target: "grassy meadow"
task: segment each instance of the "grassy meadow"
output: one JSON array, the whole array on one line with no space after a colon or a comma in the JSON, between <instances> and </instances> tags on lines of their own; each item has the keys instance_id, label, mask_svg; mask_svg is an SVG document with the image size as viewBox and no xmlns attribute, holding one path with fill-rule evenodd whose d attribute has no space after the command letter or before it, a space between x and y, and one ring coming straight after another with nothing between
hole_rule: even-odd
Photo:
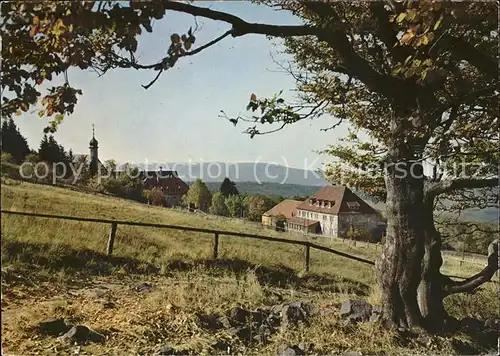
<instances>
[{"instance_id":1,"label":"grassy meadow","mask_svg":"<svg viewBox=\"0 0 500 356\"><path fill-rule=\"evenodd\" d=\"M312 249L310 272L303 273L303 247L222 235L219 240L219 259L211 258L213 235L182 231L118 225L112 258L105 254L110 225L104 224L15 216L2 214L2 342L5 354L66 354L75 352L76 347L62 345L52 338L39 335L33 330L41 320L53 317L63 317L71 322L86 325L107 336L103 344L88 344L79 349L80 354L150 354L159 346L167 344L198 354L208 354L213 342L229 337L222 331L205 330L197 321L200 314L223 314L236 305L251 309L299 299L308 299L323 308L333 307L337 309L346 298L363 298L376 305L378 301L372 266ZM2 209L8 210L135 221L210 228L294 239L305 239L299 234L278 232L239 219L218 219L177 210L150 206L108 196L9 180L3 180L1 189ZM335 312L315 319L309 325L283 331L273 336L267 344L235 345L234 354L275 354L281 344L313 343L317 354L337 354L356 350L365 354L382 354L454 353L447 339L457 337L472 345L480 346L475 338L464 334L436 338L430 347L411 340L401 340L396 334L373 325L344 326ZM447 306L451 314L458 318L472 315L484 319L498 314L496 286L489 282L473 295L456 295L447 299ZM371 244L316 238L313 242L374 261L380 249ZM443 270L446 274L467 276L482 269L480 265L466 263L460 266L459 259L445 257ZM153 287L150 293L140 293L133 288L139 282L150 282ZM113 302L113 308L103 307L103 299Z\"/></svg>"}]
</instances>

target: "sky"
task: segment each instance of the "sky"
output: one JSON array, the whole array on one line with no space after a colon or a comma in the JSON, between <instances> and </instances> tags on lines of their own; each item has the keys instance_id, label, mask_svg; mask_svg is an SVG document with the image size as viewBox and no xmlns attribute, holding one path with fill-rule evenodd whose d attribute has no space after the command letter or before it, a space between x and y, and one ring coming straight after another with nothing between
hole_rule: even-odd
<instances>
[{"instance_id":1,"label":"sky","mask_svg":"<svg viewBox=\"0 0 500 356\"><path fill-rule=\"evenodd\" d=\"M294 98L294 79L281 71L271 57L285 59L279 39L271 41L260 35L247 35L239 38L229 37L196 55L180 59L174 68L166 71L152 87L146 90L140 86L149 83L157 72L129 70L113 70L99 78L96 73L72 68L68 74L70 85L83 90L73 114L65 118L55 135L57 141L75 153L87 153L94 122L99 148L99 158L103 161L112 158L119 162L267 162L299 168L318 168L329 159L314 152L337 142L338 138L346 135L346 127L325 132L320 129L331 125L333 119L325 116L320 119L303 121L287 127L282 131L268 135L257 136L252 139L242 132L248 127L244 123L236 126L218 116L222 109L230 116L245 114L245 108L253 92L259 97L269 97L283 89L285 98ZM145 64L155 63L164 56L170 43L170 35L175 32L184 33L195 24L193 16L169 11L165 18L154 23L152 34L145 32L139 39L138 59ZM234 1L230 2L199 2L194 4L234 14L249 22L281 24L300 24L300 20L287 12L274 10L262 5ZM30 147L37 149L48 121L33 113L27 113L15 118ZM231 27L226 23L198 18L195 48L219 36Z\"/></svg>"}]
</instances>

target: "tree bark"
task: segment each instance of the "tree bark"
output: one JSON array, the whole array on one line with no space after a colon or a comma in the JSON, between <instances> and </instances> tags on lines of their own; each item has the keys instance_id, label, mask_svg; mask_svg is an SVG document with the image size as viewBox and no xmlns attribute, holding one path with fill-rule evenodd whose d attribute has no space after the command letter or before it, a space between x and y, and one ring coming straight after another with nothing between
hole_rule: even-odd
<instances>
[{"instance_id":1,"label":"tree bark","mask_svg":"<svg viewBox=\"0 0 500 356\"><path fill-rule=\"evenodd\" d=\"M381 289L383 309L383 318L390 326L403 327L417 327L422 326L422 319L417 300L417 290L421 277L421 264L424 253L424 230L422 224L423 198L423 170L420 162L415 162L413 157L408 154L406 148L399 147L389 150L390 162L386 168L387 208L387 234L381 255L376 264L379 284Z\"/></svg>"},{"instance_id":2,"label":"tree bark","mask_svg":"<svg viewBox=\"0 0 500 356\"><path fill-rule=\"evenodd\" d=\"M422 263L421 280L418 289L418 303L421 314L423 318L423 325L428 331L439 332L443 330L448 315L444 306L444 300L446 296L455 293L470 292L492 278L496 270L500 268L500 262L498 259L498 239L490 244L488 254L488 264L482 271L464 281L458 282L452 280L448 277L441 274L440 269L442 265L443 261L441 253L441 236L435 227L434 222L433 210L434 200L436 196L433 191L427 191L424 198L423 223L425 234L425 251Z\"/></svg>"},{"instance_id":3,"label":"tree bark","mask_svg":"<svg viewBox=\"0 0 500 356\"><path fill-rule=\"evenodd\" d=\"M447 315L445 310L443 301L445 296L443 289L443 285L444 281L440 271L443 262L441 254L441 236L435 227L434 222L434 196L427 195L424 199L423 220L423 225L425 232L425 250L424 257L422 261L422 273L417 295L419 308L423 318L423 324L426 329L430 331L438 331L442 329Z\"/></svg>"}]
</instances>

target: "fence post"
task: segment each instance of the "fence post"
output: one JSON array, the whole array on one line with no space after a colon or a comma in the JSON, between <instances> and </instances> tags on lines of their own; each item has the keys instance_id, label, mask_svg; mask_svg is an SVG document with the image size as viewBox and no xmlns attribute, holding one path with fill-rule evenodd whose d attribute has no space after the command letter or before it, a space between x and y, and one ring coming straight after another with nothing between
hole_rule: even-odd
<instances>
[{"instance_id":1,"label":"fence post","mask_svg":"<svg viewBox=\"0 0 500 356\"><path fill-rule=\"evenodd\" d=\"M214 237L213 254L213 258L216 259L217 259L218 255L219 236L219 234L217 233L215 233Z\"/></svg>"},{"instance_id":2,"label":"fence post","mask_svg":"<svg viewBox=\"0 0 500 356\"><path fill-rule=\"evenodd\" d=\"M309 272L310 262L310 246L308 243L306 246L305 244L304 255L305 259L304 264L304 268L305 272Z\"/></svg>"},{"instance_id":3,"label":"fence post","mask_svg":"<svg viewBox=\"0 0 500 356\"><path fill-rule=\"evenodd\" d=\"M117 227L117 223L115 222L113 222L111 226L111 230L110 230L107 248L107 255L110 256L112 255L114 241L116 233Z\"/></svg>"}]
</instances>

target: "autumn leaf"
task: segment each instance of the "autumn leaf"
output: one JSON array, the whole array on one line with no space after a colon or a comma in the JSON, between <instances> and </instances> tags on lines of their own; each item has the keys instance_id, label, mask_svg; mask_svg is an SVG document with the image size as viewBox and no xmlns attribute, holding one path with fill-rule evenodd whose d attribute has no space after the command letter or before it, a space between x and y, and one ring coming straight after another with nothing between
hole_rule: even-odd
<instances>
[{"instance_id":1,"label":"autumn leaf","mask_svg":"<svg viewBox=\"0 0 500 356\"><path fill-rule=\"evenodd\" d=\"M172 43L179 43L180 41L180 36L176 33L175 33L171 35L171 39Z\"/></svg>"}]
</instances>

